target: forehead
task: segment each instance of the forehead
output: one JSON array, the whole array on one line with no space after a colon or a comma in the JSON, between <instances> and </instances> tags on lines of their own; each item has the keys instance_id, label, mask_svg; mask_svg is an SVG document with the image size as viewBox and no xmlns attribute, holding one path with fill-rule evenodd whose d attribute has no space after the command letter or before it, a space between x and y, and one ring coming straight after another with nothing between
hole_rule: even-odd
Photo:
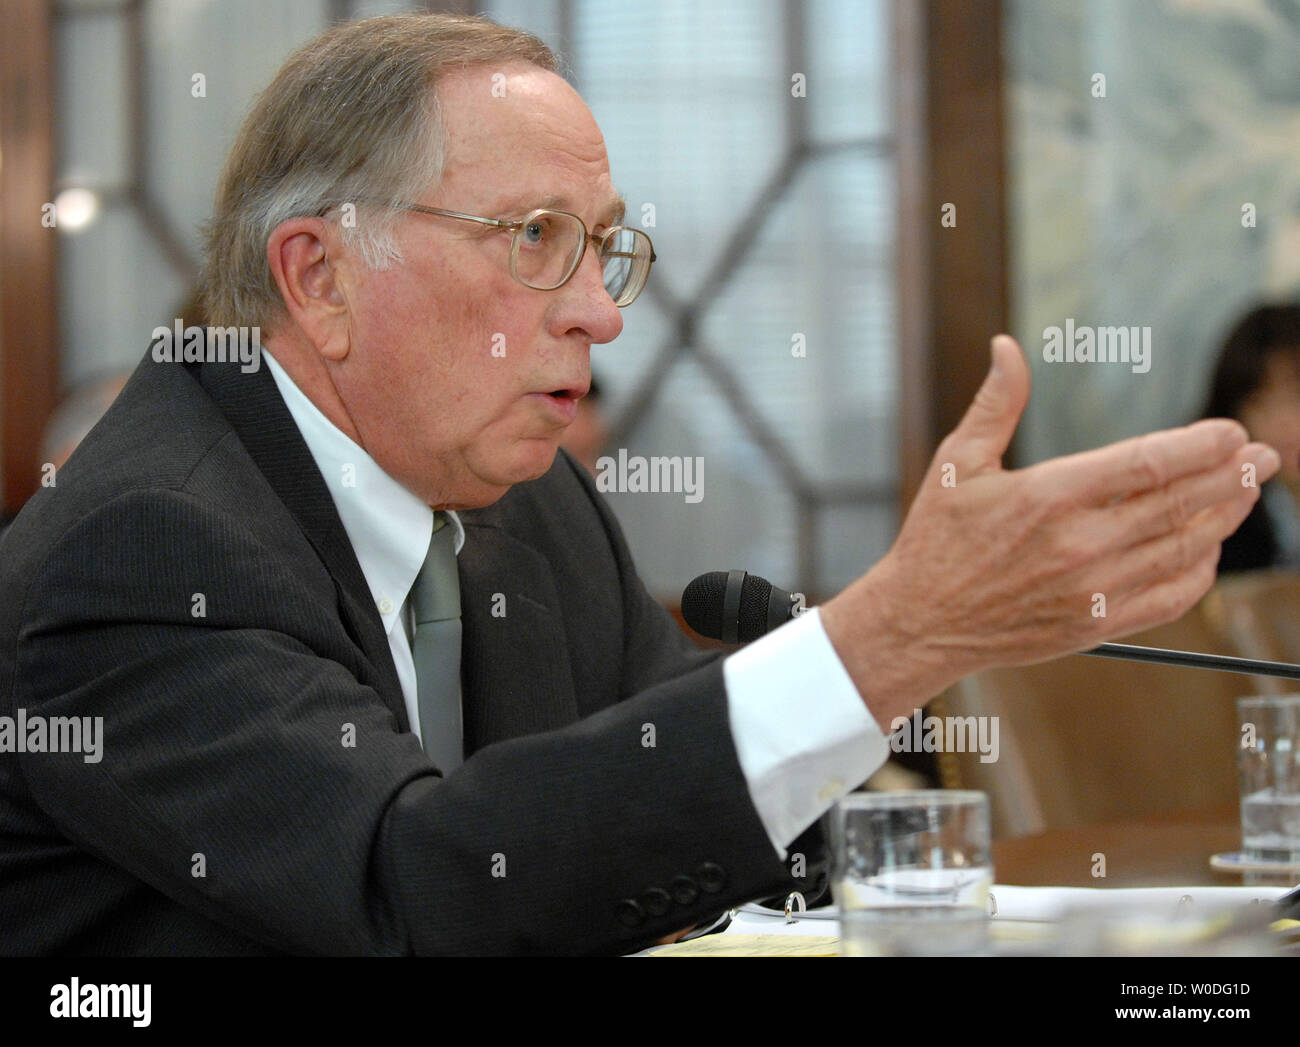
<instances>
[{"instance_id":1,"label":"forehead","mask_svg":"<svg viewBox=\"0 0 1300 1047\"><path fill-rule=\"evenodd\" d=\"M479 65L447 75L438 84L438 95L448 146L443 178L437 192L440 203L464 209L474 205L495 215L536 206L560 207L590 217L607 218L623 204L613 188L603 137L591 113L578 94L559 76L531 65L515 64L497 68Z\"/></svg>"}]
</instances>

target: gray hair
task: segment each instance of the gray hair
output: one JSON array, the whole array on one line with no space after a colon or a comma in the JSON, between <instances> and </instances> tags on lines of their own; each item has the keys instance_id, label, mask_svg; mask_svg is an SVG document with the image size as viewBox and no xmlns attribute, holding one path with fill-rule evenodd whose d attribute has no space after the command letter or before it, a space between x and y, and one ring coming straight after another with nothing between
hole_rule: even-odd
<instances>
[{"instance_id":1,"label":"gray hair","mask_svg":"<svg viewBox=\"0 0 1300 1047\"><path fill-rule=\"evenodd\" d=\"M474 64L526 62L557 73L558 61L549 48L533 35L476 17L414 14L369 19L335 27L293 54L259 98L240 129L218 183L213 217L207 226L202 300L209 322L224 325L273 327L285 318L284 308L265 254L269 236L279 224L293 217L324 214L347 203L378 205L364 223L343 223L342 231L372 269L384 269L400 257L391 235L398 213L385 205L410 202L441 177L446 145L435 89L442 75Z\"/></svg>"}]
</instances>

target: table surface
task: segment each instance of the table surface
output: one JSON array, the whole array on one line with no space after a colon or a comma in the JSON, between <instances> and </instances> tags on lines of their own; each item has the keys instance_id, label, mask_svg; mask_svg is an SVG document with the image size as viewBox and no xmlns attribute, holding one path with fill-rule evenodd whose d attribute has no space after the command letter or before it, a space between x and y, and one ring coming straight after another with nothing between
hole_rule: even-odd
<instances>
[{"instance_id":1,"label":"table surface","mask_svg":"<svg viewBox=\"0 0 1300 1047\"><path fill-rule=\"evenodd\" d=\"M1121 887L1242 885L1242 874L1212 870L1208 862L1213 854L1241 850L1241 828L1236 804L1222 807L1145 816L1139 819L1048 831L1030 836L994 842L994 878L999 883L1032 886ZM1093 875L1103 867L1097 855L1104 856L1104 876Z\"/></svg>"},{"instance_id":2,"label":"table surface","mask_svg":"<svg viewBox=\"0 0 1300 1047\"><path fill-rule=\"evenodd\" d=\"M1238 806L1234 805L1176 812L1088 826L1059 829L993 843L995 883L1005 885L1107 888L1248 886L1242 873L1213 871L1208 863L1212 855L1240 850L1241 836ZM762 944L728 942L723 934L713 944L715 950L789 953L789 948L766 939L771 935L817 935L838 932L838 924L807 919L793 926L743 915L732 930L765 936ZM1105 877L1093 875L1099 854L1105 856ZM1290 886L1290 882L1266 881L1275 886Z\"/></svg>"}]
</instances>

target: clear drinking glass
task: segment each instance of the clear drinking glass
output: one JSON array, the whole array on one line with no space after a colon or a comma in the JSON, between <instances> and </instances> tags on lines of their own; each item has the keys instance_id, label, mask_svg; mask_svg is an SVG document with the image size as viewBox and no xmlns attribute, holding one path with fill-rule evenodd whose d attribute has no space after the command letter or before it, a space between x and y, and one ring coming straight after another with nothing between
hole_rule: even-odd
<instances>
[{"instance_id":1,"label":"clear drinking glass","mask_svg":"<svg viewBox=\"0 0 1300 1047\"><path fill-rule=\"evenodd\" d=\"M1300 863L1300 695L1242 697L1237 703L1240 726L1238 756L1240 778L1243 848L1247 859L1261 862Z\"/></svg>"},{"instance_id":2,"label":"clear drinking glass","mask_svg":"<svg viewBox=\"0 0 1300 1047\"><path fill-rule=\"evenodd\" d=\"M832 889L841 917L841 955L872 956L975 955L988 948L989 894L993 879L988 798L980 791L916 790L896 792L849 794L831 809Z\"/></svg>"}]
</instances>

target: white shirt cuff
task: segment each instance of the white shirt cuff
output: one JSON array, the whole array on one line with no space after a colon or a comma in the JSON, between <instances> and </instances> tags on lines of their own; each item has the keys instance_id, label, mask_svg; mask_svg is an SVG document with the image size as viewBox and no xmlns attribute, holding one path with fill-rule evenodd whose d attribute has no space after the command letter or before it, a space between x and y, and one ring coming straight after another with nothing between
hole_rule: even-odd
<instances>
[{"instance_id":1,"label":"white shirt cuff","mask_svg":"<svg viewBox=\"0 0 1300 1047\"><path fill-rule=\"evenodd\" d=\"M723 668L734 745L756 810L781 860L786 858L786 846L842 796L858 786L886 761L890 752L888 741L868 710L825 633L815 607L726 659Z\"/></svg>"}]
</instances>

